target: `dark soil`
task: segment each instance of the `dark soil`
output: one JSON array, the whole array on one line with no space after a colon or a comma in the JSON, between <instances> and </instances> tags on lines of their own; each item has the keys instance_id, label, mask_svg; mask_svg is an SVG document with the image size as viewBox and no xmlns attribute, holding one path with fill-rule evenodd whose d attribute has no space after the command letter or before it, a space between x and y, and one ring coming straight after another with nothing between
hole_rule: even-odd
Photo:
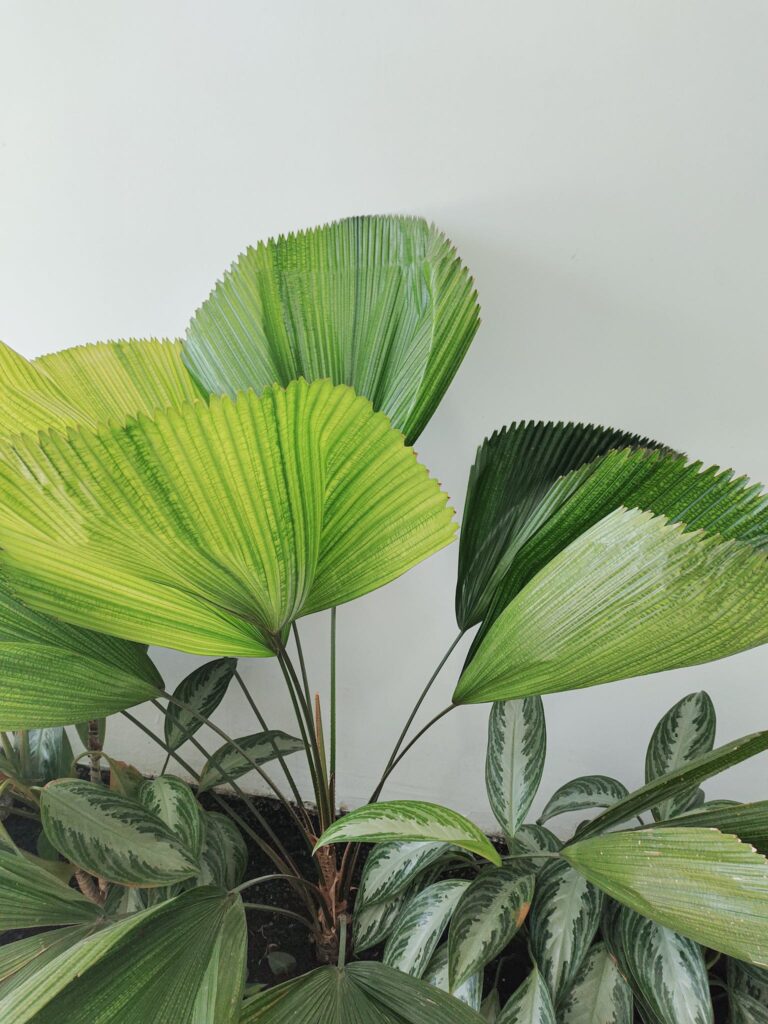
<instances>
[{"instance_id":1,"label":"dark soil","mask_svg":"<svg viewBox=\"0 0 768 1024\"><path fill-rule=\"evenodd\" d=\"M314 947L303 925L277 914L248 911L248 982L271 985L305 973L318 966ZM524 926L502 958L486 969L486 992L496 983L499 989L502 1005L524 980L530 969L527 945L527 932ZM253 802L307 878L314 879L314 867L307 847L297 832L289 815L277 801L254 796ZM305 906L292 887L279 881L262 885L246 892L246 900L306 913ZM4 823L20 847L34 852L39 829L33 821L13 816ZM245 877L254 878L275 872L268 858L256 849L252 849ZM236 798L223 797L254 830L262 831L247 808ZM715 998L716 1024L725 1024L727 1017L726 999ZM221 810L214 797L207 793L201 795L200 802L208 810ZM0 946L32 932L10 932L0 935ZM362 952L359 959L381 959L381 947ZM367 848L363 848L358 863L353 895L356 889Z\"/></svg>"}]
</instances>

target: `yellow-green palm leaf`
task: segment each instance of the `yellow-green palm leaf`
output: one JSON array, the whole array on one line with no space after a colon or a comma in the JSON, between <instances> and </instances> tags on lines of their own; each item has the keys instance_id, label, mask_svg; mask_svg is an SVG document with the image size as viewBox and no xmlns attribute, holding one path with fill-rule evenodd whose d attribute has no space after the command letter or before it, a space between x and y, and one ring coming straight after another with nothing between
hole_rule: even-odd
<instances>
[{"instance_id":1,"label":"yellow-green palm leaf","mask_svg":"<svg viewBox=\"0 0 768 1024\"><path fill-rule=\"evenodd\" d=\"M285 627L297 616L349 601L393 579L451 541L455 530L446 498L385 418L348 387L300 380L285 388L271 387L259 398L253 392L192 403L95 431L84 428L16 440L0 466L0 539L8 572L21 597L34 607L78 625L198 654L257 656L272 654Z\"/></svg>"},{"instance_id":2,"label":"yellow-green palm leaf","mask_svg":"<svg viewBox=\"0 0 768 1024\"><path fill-rule=\"evenodd\" d=\"M248 249L229 270L197 312L188 329L183 359L207 392L232 394L250 387L259 392L276 382L285 385L299 377L345 383L372 401L412 443L429 420L457 370L480 322L474 283L445 236L421 218L378 216L353 218L270 241Z\"/></svg>"},{"instance_id":3,"label":"yellow-green palm leaf","mask_svg":"<svg viewBox=\"0 0 768 1024\"><path fill-rule=\"evenodd\" d=\"M83 424L94 427L101 421L122 422L132 415L166 408L200 396L200 391L181 361L181 342L149 340L130 340L86 345L67 349L29 361L0 342L0 439L6 440L19 433L32 433L52 427L61 428Z\"/></svg>"}]
</instances>

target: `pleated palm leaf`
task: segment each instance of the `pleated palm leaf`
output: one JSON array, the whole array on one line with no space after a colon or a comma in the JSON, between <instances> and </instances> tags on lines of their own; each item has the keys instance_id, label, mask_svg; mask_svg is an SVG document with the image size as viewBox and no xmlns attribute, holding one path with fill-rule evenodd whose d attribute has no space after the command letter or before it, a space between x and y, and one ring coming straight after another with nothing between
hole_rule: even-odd
<instances>
[{"instance_id":1,"label":"pleated palm leaf","mask_svg":"<svg viewBox=\"0 0 768 1024\"><path fill-rule=\"evenodd\" d=\"M430 419L457 370L479 324L479 310L472 280L446 236L420 218L388 216L357 217L261 243L245 252L219 282L190 323L184 347L184 361L206 392L232 395L249 387L259 392L277 382L285 385L299 377L345 383L367 398L413 443Z\"/></svg>"},{"instance_id":2,"label":"pleated palm leaf","mask_svg":"<svg viewBox=\"0 0 768 1024\"><path fill-rule=\"evenodd\" d=\"M6 569L16 591L28 605L76 625L199 654L264 657L279 649L285 629L296 617L346 602L395 578L452 540L455 530L445 496L387 420L348 387L300 380L284 388L195 402L93 431L86 427L16 439L0 461L0 537Z\"/></svg>"},{"instance_id":3,"label":"pleated palm leaf","mask_svg":"<svg viewBox=\"0 0 768 1024\"><path fill-rule=\"evenodd\" d=\"M458 703L480 702L576 688L717 659L768 641L768 500L760 487L717 467L707 468L639 437L581 424L517 424L483 442L471 473L463 523L456 611L462 629L481 622L453 699Z\"/></svg>"},{"instance_id":4,"label":"pleated palm leaf","mask_svg":"<svg viewBox=\"0 0 768 1024\"><path fill-rule=\"evenodd\" d=\"M95 427L101 422L121 422L142 412L149 413L200 397L202 393L182 363L180 342L150 340L105 342L74 347L29 361L0 342L0 440L7 441L14 435L48 429L82 425Z\"/></svg>"}]
</instances>

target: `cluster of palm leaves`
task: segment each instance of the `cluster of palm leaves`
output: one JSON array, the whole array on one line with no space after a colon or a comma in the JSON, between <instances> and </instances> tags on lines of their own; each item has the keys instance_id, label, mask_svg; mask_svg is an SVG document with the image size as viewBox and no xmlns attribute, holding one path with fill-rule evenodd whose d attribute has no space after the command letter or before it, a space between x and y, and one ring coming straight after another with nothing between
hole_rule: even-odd
<instances>
[{"instance_id":1,"label":"cluster of palm leaves","mask_svg":"<svg viewBox=\"0 0 768 1024\"><path fill-rule=\"evenodd\" d=\"M368 805L339 819L336 796L337 699L334 652L328 706L312 693L298 630L301 617L330 609L332 653L338 607L391 581L454 540L456 528L446 495L409 448L430 419L465 355L480 320L472 281L446 237L419 219L361 217L260 245L237 260L193 317L183 341L123 341L77 347L31 361L0 347L0 667L1 811L35 819L42 828L35 855L0 833L0 929L55 928L0 947L0 1019L11 1024L70 1022L461 1024L484 1020L617 1024L632 1020L632 994L646 1024L712 1019L701 948L732 957L733 1021L755 1021L768 985L768 815L765 804L699 804L702 780L768 747L768 734L757 733L717 749L687 744L691 725L678 709L657 740L646 786L630 795L614 780L578 780L553 798L555 809L606 808L563 844L542 826L525 825L544 761L542 695L722 658L768 640L768 502L760 487L629 432L577 424L517 423L485 440L472 467L461 531L456 607L459 638L474 634L449 706L409 737L436 671L413 709ZM378 799L393 769L425 730L451 710L477 701L491 703L487 780L491 804L508 843L505 857L467 818L430 803ZM245 988L246 915L265 911L242 895L277 878L291 889L325 966L303 978L251 996ZM109 756L102 718L118 712L151 733L128 709L146 701L164 713L164 733L155 740L222 812L204 811L189 785L166 773L152 783ZM291 734L269 726L237 669L238 657L276 657L296 714ZM253 770L280 800L316 860L316 879L307 879L237 780ZM528 935L533 972L502 1010L491 988L483 1000L482 970ZM211 658L170 693L146 651L149 643ZM231 737L210 720L230 686L245 693L257 732ZM271 859L275 874L245 881L245 838ZM78 724L92 778L78 778L64 725ZM314 797L305 803L286 759L305 753ZM359 842L374 844L355 903L352 883ZM246 821L217 792L224 785L237 792L252 816ZM383 942L383 962L350 962L351 954ZM187 743L206 755L198 772L179 753ZM207 723L222 743L208 752L196 733ZM665 994L683 979L692 1011ZM264 766L277 763L292 791L286 796Z\"/></svg>"}]
</instances>

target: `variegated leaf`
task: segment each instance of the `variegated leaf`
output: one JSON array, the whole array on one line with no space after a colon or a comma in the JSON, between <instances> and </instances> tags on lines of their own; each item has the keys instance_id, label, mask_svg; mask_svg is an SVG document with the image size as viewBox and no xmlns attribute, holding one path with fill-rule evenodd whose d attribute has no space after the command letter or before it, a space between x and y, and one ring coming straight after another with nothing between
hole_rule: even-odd
<instances>
[{"instance_id":1,"label":"variegated leaf","mask_svg":"<svg viewBox=\"0 0 768 1024\"><path fill-rule=\"evenodd\" d=\"M727 980L730 1015L730 1024L768 1024L768 970L755 967L729 957L727 968Z\"/></svg>"},{"instance_id":2,"label":"variegated leaf","mask_svg":"<svg viewBox=\"0 0 768 1024\"><path fill-rule=\"evenodd\" d=\"M203 718L209 718L221 702L233 677L237 667L237 658L220 658L206 663L193 670L178 686L174 692L174 697L191 709L190 711L170 702L166 709L164 727L165 740L168 747L175 750L196 733L203 723Z\"/></svg>"},{"instance_id":3,"label":"variegated leaf","mask_svg":"<svg viewBox=\"0 0 768 1024\"><path fill-rule=\"evenodd\" d=\"M507 1003L498 1018L497 1024L556 1024L555 1010L546 983L538 970L534 968L530 975Z\"/></svg>"},{"instance_id":4,"label":"variegated leaf","mask_svg":"<svg viewBox=\"0 0 768 1024\"><path fill-rule=\"evenodd\" d=\"M448 880L434 883L410 898L403 908L385 945L383 959L385 964L412 976L421 978L439 942L462 895L471 883L465 880Z\"/></svg>"},{"instance_id":5,"label":"variegated leaf","mask_svg":"<svg viewBox=\"0 0 768 1024\"><path fill-rule=\"evenodd\" d=\"M632 986L644 1019L653 1024L713 1024L714 1019L706 968L701 948L698 944L635 913L626 907L619 909L615 922L613 950L618 959L623 972Z\"/></svg>"},{"instance_id":6,"label":"variegated leaf","mask_svg":"<svg viewBox=\"0 0 768 1024\"><path fill-rule=\"evenodd\" d=\"M203 792L231 779L235 779L253 770L254 765L262 765L279 757L284 757L304 749L304 742L279 730L270 730L238 738L233 742L226 743L211 756L202 771L197 790Z\"/></svg>"},{"instance_id":7,"label":"variegated leaf","mask_svg":"<svg viewBox=\"0 0 768 1024\"><path fill-rule=\"evenodd\" d=\"M39 864L18 852L3 847L0 851L0 934L6 930L50 926L92 924L102 918L102 910L79 892L56 877Z\"/></svg>"},{"instance_id":8,"label":"variegated leaf","mask_svg":"<svg viewBox=\"0 0 768 1024\"><path fill-rule=\"evenodd\" d=\"M523 823L538 789L544 766L546 751L546 728L543 704L539 696L494 703L489 718L485 776L488 798L495 817L506 835L512 837Z\"/></svg>"},{"instance_id":9,"label":"variegated leaf","mask_svg":"<svg viewBox=\"0 0 768 1024\"><path fill-rule=\"evenodd\" d=\"M562 845L559 839L546 827L536 824L524 824L517 832L514 838L508 842L509 857L504 859L505 863L515 863L521 872L536 875L546 864L549 858L537 855L558 853ZM527 853L531 854L530 858L523 858Z\"/></svg>"},{"instance_id":10,"label":"variegated leaf","mask_svg":"<svg viewBox=\"0 0 768 1024\"><path fill-rule=\"evenodd\" d=\"M163 775L152 781L145 782L139 791L139 801L152 813L161 819L195 859L199 859L203 838L203 813L189 785L180 779L169 775Z\"/></svg>"},{"instance_id":11,"label":"variegated leaf","mask_svg":"<svg viewBox=\"0 0 768 1024\"><path fill-rule=\"evenodd\" d=\"M540 825L559 814L596 808L606 808L628 796L628 790L619 780L603 775L589 775L575 778L561 786L548 801L538 821Z\"/></svg>"},{"instance_id":12,"label":"variegated leaf","mask_svg":"<svg viewBox=\"0 0 768 1024\"><path fill-rule=\"evenodd\" d=\"M451 991L449 979L449 954L448 945L446 942L436 950L431 959L423 976L423 980L437 988L447 992ZM466 980L452 991L454 997L479 1012L481 1006L483 979L482 971L469 976Z\"/></svg>"},{"instance_id":13,"label":"variegated leaf","mask_svg":"<svg viewBox=\"0 0 768 1024\"><path fill-rule=\"evenodd\" d=\"M386 843L395 841L444 842L472 852L500 866L501 857L481 830L462 815L444 806L418 801L391 801L365 805L345 815L324 831L317 843L316 849L331 843L349 842Z\"/></svg>"},{"instance_id":14,"label":"variegated leaf","mask_svg":"<svg viewBox=\"0 0 768 1024\"><path fill-rule=\"evenodd\" d=\"M200 857L200 872L197 879L199 885L213 885L229 890L235 887L242 881L248 862L248 849L238 828L227 815L214 812L206 812L203 817L203 839Z\"/></svg>"},{"instance_id":15,"label":"variegated leaf","mask_svg":"<svg viewBox=\"0 0 768 1024\"><path fill-rule=\"evenodd\" d=\"M633 1024L633 1002L631 989L621 973L614 958L604 944L600 943L592 947L582 965L573 985L562 1003L562 1024Z\"/></svg>"},{"instance_id":16,"label":"variegated leaf","mask_svg":"<svg viewBox=\"0 0 768 1024\"><path fill-rule=\"evenodd\" d=\"M353 947L356 952L360 953L384 941L390 934L408 898L409 894L407 890L388 900L369 905L358 911L356 906L353 918Z\"/></svg>"},{"instance_id":17,"label":"variegated leaf","mask_svg":"<svg viewBox=\"0 0 768 1024\"><path fill-rule=\"evenodd\" d=\"M159 817L149 811L139 802L120 795L100 785L78 780L63 780L50 783L41 793L41 816L46 835L55 848L73 863L96 876L125 885L147 887L161 886L183 880L197 873L197 862L193 854Z\"/></svg>"},{"instance_id":18,"label":"variegated leaf","mask_svg":"<svg viewBox=\"0 0 768 1024\"><path fill-rule=\"evenodd\" d=\"M387 901L407 888L418 875L446 853L450 848L450 844L427 842L394 842L379 845L372 850L366 860L355 904L356 913L372 904Z\"/></svg>"},{"instance_id":19,"label":"variegated leaf","mask_svg":"<svg viewBox=\"0 0 768 1024\"><path fill-rule=\"evenodd\" d=\"M647 783L682 768L698 757L711 751L714 745L716 726L716 712L707 692L701 691L686 696L673 706L659 721L650 740L646 756L645 777ZM688 809L697 797L698 790L695 786L659 803L652 811L654 818L660 820L671 817Z\"/></svg>"},{"instance_id":20,"label":"variegated leaf","mask_svg":"<svg viewBox=\"0 0 768 1024\"><path fill-rule=\"evenodd\" d=\"M529 921L532 954L547 983L555 1004L559 1004L574 981L591 945L599 925L602 908L602 893L562 860L550 863L539 873L536 883L536 895Z\"/></svg>"},{"instance_id":21,"label":"variegated leaf","mask_svg":"<svg viewBox=\"0 0 768 1024\"><path fill-rule=\"evenodd\" d=\"M527 916L533 896L534 878L529 874L522 874L518 866L508 866L497 869L489 868L480 873L464 893L451 919L448 944L450 960L450 983L452 991L457 989L470 977L481 970L505 949Z\"/></svg>"}]
</instances>

